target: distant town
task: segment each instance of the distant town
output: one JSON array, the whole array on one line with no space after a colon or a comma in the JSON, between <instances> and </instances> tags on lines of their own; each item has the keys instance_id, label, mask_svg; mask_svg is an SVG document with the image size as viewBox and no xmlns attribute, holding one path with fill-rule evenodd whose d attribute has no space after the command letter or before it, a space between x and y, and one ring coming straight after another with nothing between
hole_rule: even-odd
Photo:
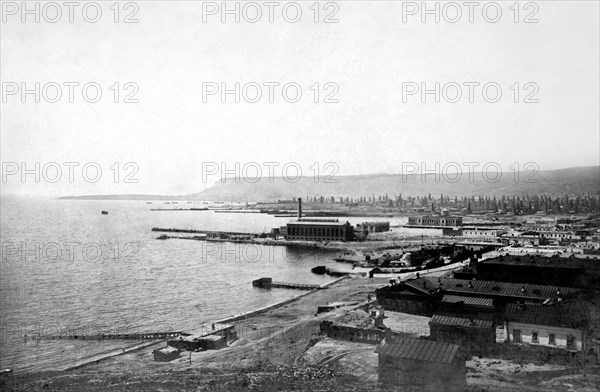
<instances>
[{"instance_id":1,"label":"distant town","mask_svg":"<svg viewBox=\"0 0 600 392\"><path fill-rule=\"evenodd\" d=\"M504 373L505 386L520 382L532 383L538 373L523 370L517 375L508 370L510 364L545 364L544 375L551 378L567 369L570 375L581 375L598 370L600 363L600 220L598 195L584 194L570 196L454 197L425 195L421 197L378 195L357 198L309 196L269 202L213 207L216 213L259 213L291 218L287 224L262 233L234 233L154 228L155 231L176 232L179 236L161 235L160 239L178 238L257 245L276 245L338 251L338 267L316 266L311 272L345 279L343 294L331 296L317 308L321 336L336 342L337 353L360 348L353 359L369 361L364 346L370 346L377 360L369 377L376 379L381 390L394 390L398 384L411 391L472 390L490 385L488 381L480 383L473 376L481 371L487 379ZM173 348L193 350L210 345L206 335L218 335L226 347L235 328L229 324L203 334L173 339L159 361L179 358ZM298 282L278 282L269 277L260 277L252 283L258 289L282 288L322 292L325 287L305 285ZM587 387L585 377L573 376L577 386ZM367 216L377 218L352 224L348 220ZM186 238L180 234L198 234ZM393 223L403 218L404 224Z\"/></svg>"}]
</instances>

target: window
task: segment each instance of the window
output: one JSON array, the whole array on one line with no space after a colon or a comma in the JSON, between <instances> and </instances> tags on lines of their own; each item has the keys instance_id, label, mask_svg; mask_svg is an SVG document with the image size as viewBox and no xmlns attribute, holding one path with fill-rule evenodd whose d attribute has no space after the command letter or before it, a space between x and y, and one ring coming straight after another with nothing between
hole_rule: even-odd
<instances>
[{"instance_id":1,"label":"window","mask_svg":"<svg viewBox=\"0 0 600 392\"><path fill-rule=\"evenodd\" d=\"M532 342L536 343L540 342L538 340L538 333L537 331L533 331L532 334Z\"/></svg>"},{"instance_id":2,"label":"window","mask_svg":"<svg viewBox=\"0 0 600 392\"><path fill-rule=\"evenodd\" d=\"M567 349L570 350L575 350L575 336L572 335L568 335L567 338Z\"/></svg>"},{"instance_id":3,"label":"window","mask_svg":"<svg viewBox=\"0 0 600 392\"><path fill-rule=\"evenodd\" d=\"M520 343L522 342L521 335L521 330L519 329L513 329L513 339L515 343Z\"/></svg>"},{"instance_id":4,"label":"window","mask_svg":"<svg viewBox=\"0 0 600 392\"><path fill-rule=\"evenodd\" d=\"M549 334L549 344L554 345L556 344L555 338L555 334Z\"/></svg>"}]
</instances>

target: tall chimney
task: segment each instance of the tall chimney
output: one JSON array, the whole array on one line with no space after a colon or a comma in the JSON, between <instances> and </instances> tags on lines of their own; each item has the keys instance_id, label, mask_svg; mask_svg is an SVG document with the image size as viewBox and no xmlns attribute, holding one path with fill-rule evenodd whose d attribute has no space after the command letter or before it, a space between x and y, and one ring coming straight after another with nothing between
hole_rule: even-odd
<instances>
[{"instance_id":1,"label":"tall chimney","mask_svg":"<svg viewBox=\"0 0 600 392\"><path fill-rule=\"evenodd\" d=\"M302 198L298 198L298 219L302 218Z\"/></svg>"}]
</instances>

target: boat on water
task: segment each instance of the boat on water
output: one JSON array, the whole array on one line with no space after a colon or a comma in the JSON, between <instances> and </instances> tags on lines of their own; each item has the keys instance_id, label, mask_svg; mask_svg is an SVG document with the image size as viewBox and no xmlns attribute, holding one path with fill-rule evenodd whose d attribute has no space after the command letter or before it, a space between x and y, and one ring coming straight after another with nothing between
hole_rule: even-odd
<instances>
[{"instance_id":1,"label":"boat on water","mask_svg":"<svg viewBox=\"0 0 600 392\"><path fill-rule=\"evenodd\" d=\"M146 204L152 204L152 202L146 202Z\"/></svg>"},{"instance_id":2,"label":"boat on water","mask_svg":"<svg viewBox=\"0 0 600 392\"><path fill-rule=\"evenodd\" d=\"M108 213L108 211L102 210L101 213L103 215L107 215Z\"/></svg>"}]
</instances>

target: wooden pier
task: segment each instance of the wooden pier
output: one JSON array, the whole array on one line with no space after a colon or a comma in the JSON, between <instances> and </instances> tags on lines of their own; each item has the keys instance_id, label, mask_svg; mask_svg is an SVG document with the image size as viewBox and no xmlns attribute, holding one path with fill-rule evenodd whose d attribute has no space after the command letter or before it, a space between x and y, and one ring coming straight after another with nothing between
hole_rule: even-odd
<instances>
[{"instance_id":1,"label":"wooden pier","mask_svg":"<svg viewBox=\"0 0 600 392\"><path fill-rule=\"evenodd\" d=\"M152 340L163 339L185 335L190 335L183 332L148 332L146 333L122 334L106 334L84 335L41 335L39 334L27 335L27 338L34 340L103 340L107 339L120 340Z\"/></svg>"},{"instance_id":2,"label":"wooden pier","mask_svg":"<svg viewBox=\"0 0 600 392\"><path fill-rule=\"evenodd\" d=\"M275 287L282 288L298 289L309 290L314 290L323 288L319 285L298 283L284 282L272 281L272 278L266 277L257 279L251 282L254 287L266 288L267 289Z\"/></svg>"}]
</instances>

